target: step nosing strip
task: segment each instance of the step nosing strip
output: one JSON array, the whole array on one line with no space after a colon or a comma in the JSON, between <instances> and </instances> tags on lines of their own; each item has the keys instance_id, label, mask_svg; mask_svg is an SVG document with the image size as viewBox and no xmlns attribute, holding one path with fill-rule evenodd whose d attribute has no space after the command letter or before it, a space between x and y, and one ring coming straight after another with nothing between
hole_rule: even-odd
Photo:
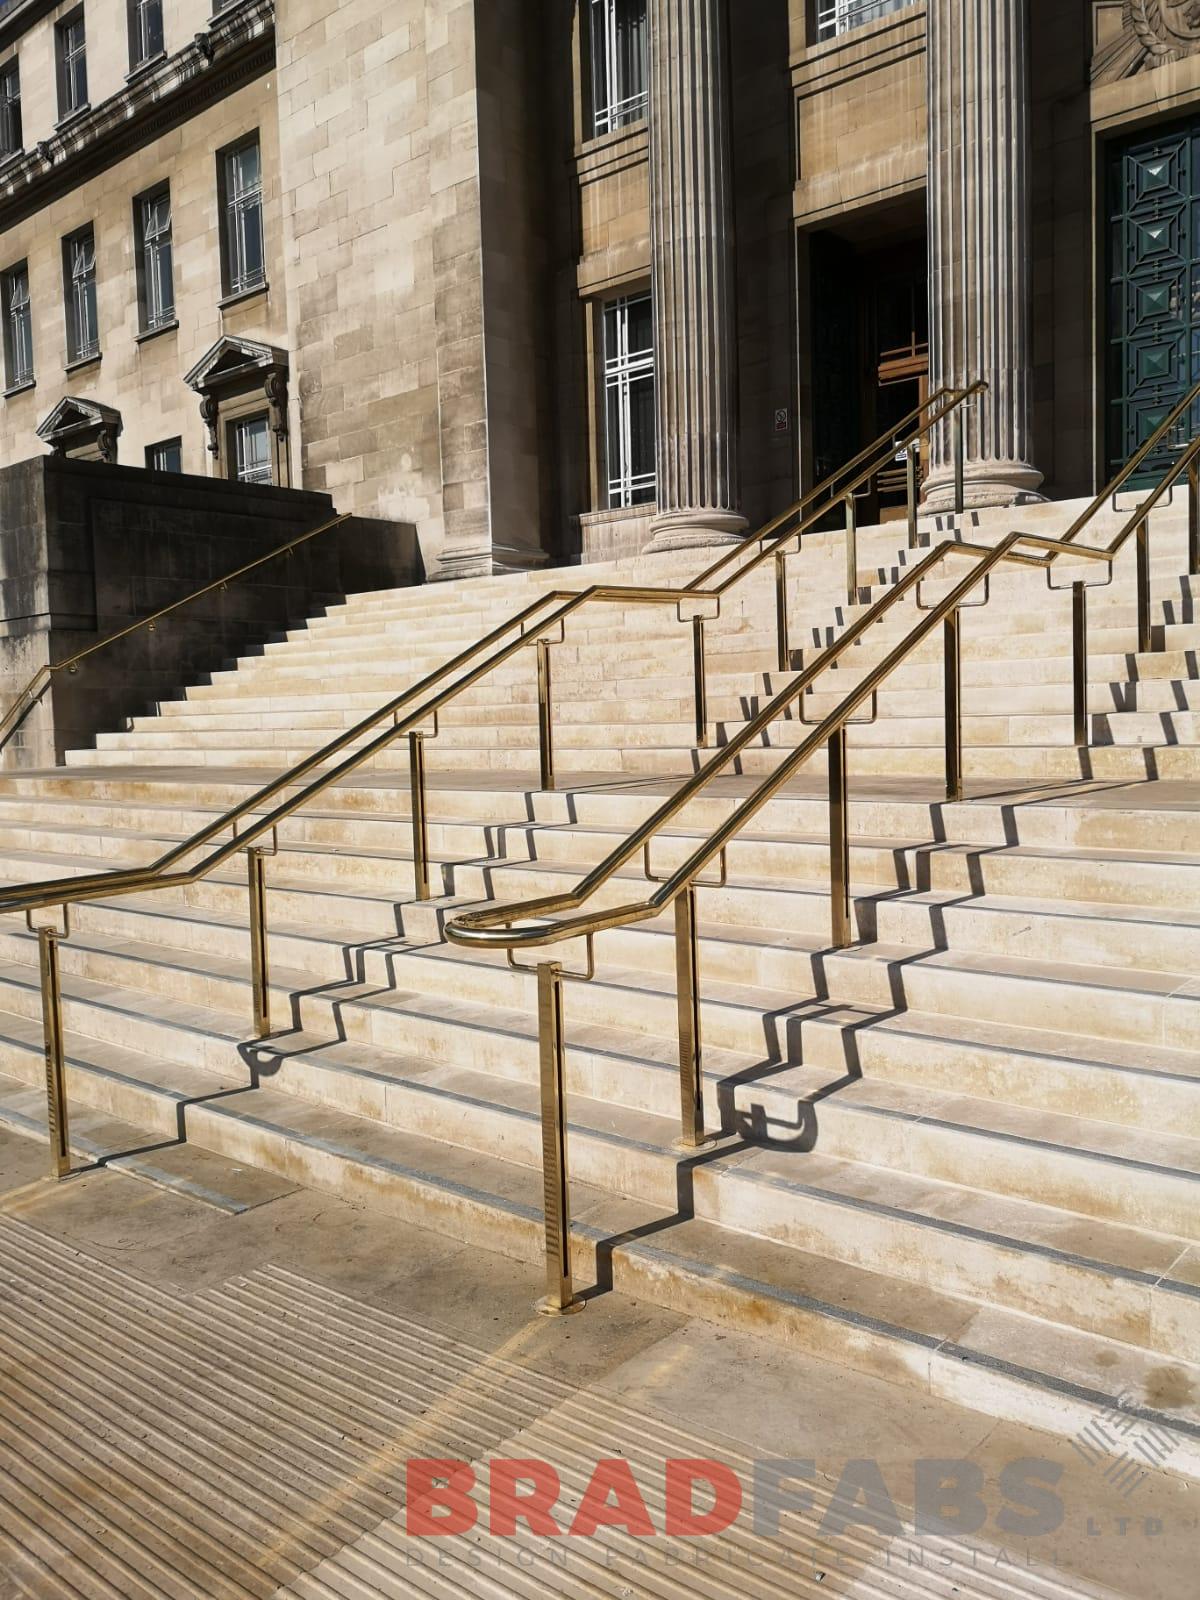
<instances>
[{"instance_id":1,"label":"step nosing strip","mask_svg":"<svg viewBox=\"0 0 1200 1600\"><path fill-rule=\"evenodd\" d=\"M758 1173L739 1165L728 1169L724 1175L714 1168L719 1181L747 1182L810 1196L825 1203L870 1215L885 1216L916 1227L991 1244L1025 1255L1034 1255L1079 1268L1200 1299L1200 1284L1194 1285L1168 1278L1164 1273L1153 1273L1084 1256L1036 1241L1025 1240L923 1213L910 1211L885 1203L842 1194L778 1175ZM1187 1241L1182 1241L1186 1253Z\"/></svg>"}]
</instances>

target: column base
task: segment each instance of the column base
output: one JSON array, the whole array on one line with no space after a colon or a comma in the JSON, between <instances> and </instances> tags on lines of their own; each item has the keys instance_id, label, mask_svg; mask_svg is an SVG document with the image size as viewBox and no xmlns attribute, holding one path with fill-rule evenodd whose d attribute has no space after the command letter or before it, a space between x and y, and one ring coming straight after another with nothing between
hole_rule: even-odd
<instances>
[{"instance_id":1,"label":"column base","mask_svg":"<svg viewBox=\"0 0 1200 1600\"><path fill-rule=\"evenodd\" d=\"M441 552L436 558L434 567L427 581L438 582L469 578L495 576L541 569L549 560L547 552L492 545L479 549L448 549Z\"/></svg>"},{"instance_id":2,"label":"column base","mask_svg":"<svg viewBox=\"0 0 1200 1600\"><path fill-rule=\"evenodd\" d=\"M651 524L652 539L643 549L644 555L740 543L748 528L748 519L734 512L705 509L666 512L656 517Z\"/></svg>"},{"instance_id":3,"label":"column base","mask_svg":"<svg viewBox=\"0 0 1200 1600\"><path fill-rule=\"evenodd\" d=\"M967 461L964 473L964 510L972 510L1042 502L1044 497L1037 492L1044 475L1026 463L1014 461ZM920 510L923 515L954 512L955 492L953 466L935 468L926 481Z\"/></svg>"}]
</instances>

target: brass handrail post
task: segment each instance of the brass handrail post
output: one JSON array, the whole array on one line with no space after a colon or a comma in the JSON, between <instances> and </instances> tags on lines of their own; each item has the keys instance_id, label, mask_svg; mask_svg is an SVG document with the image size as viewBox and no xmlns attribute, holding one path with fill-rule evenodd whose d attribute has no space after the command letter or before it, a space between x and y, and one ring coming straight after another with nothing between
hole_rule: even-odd
<instances>
[{"instance_id":1,"label":"brass handrail post","mask_svg":"<svg viewBox=\"0 0 1200 1600\"><path fill-rule=\"evenodd\" d=\"M846 948L852 941L850 896L849 829L847 775L847 728L843 723L830 736L827 746L828 762L831 904L831 946L836 949Z\"/></svg>"},{"instance_id":2,"label":"brass handrail post","mask_svg":"<svg viewBox=\"0 0 1200 1600\"><path fill-rule=\"evenodd\" d=\"M692 617L693 641L694 699L696 745L701 748L707 747L709 743L709 729L706 660L705 619L699 615Z\"/></svg>"},{"instance_id":3,"label":"brass handrail post","mask_svg":"<svg viewBox=\"0 0 1200 1600\"><path fill-rule=\"evenodd\" d=\"M962 518L965 508L965 445L963 412L961 408L955 411L953 419L954 508L956 517Z\"/></svg>"},{"instance_id":4,"label":"brass handrail post","mask_svg":"<svg viewBox=\"0 0 1200 1600\"><path fill-rule=\"evenodd\" d=\"M1188 491L1188 573L1193 576L1200 575L1200 461L1193 449L1187 469Z\"/></svg>"},{"instance_id":5,"label":"brass handrail post","mask_svg":"<svg viewBox=\"0 0 1200 1600\"><path fill-rule=\"evenodd\" d=\"M265 862L268 851L256 846L249 846L246 851L248 870L250 940L254 1029L257 1037L267 1037L271 1032L269 981L269 965Z\"/></svg>"},{"instance_id":6,"label":"brass handrail post","mask_svg":"<svg viewBox=\"0 0 1200 1600\"><path fill-rule=\"evenodd\" d=\"M689 1152L713 1142L705 1137L702 1068L702 1029L700 999L696 890L693 883L675 899L675 923L681 1130L678 1147Z\"/></svg>"},{"instance_id":7,"label":"brass handrail post","mask_svg":"<svg viewBox=\"0 0 1200 1600\"><path fill-rule=\"evenodd\" d=\"M1149 652L1152 648L1150 564L1149 549L1149 519L1144 517L1138 524L1136 535L1136 588L1138 653Z\"/></svg>"},{"instance_id":8,"label":"brass handrail post","mask_svg":"<svg viewBox=\"0 0 1200 1600\"><path fill-rule=\"evenodd\" d=\"M854 495L850 493L845 498L846 585L848 602L853 605L857 602L858 592L857 513Z\"/></svg>"},{"instance_id":9,"label":"brass handrail post","mask_svg":"<svg viewBox=\"0 0 1200 1600\"><path fill-rule=\"evenodd\" d=\"M65 1078L65 1061L61 982L58 949L60 939L68 934L52 926L39 926L38 935L43 1019L45 1074L49 1139L54 1173L59 1180L69 1175L71 1169L68 1112Z\"/></svg>"},{"instance_id":10,"label":"brass handrail post","mask_svg":"<svg viewBox=\"0 0 1200 1600\"><path fill-rule=\"evenodd\" d=\"M570 1245L569 1177L565 1114L565 1049L563 1003L563 969L559 962L543 962L537 966L542 1150L543 1165L546 1296L537 1303L537 1310L548 1315L562 1315L583 1310L585 1302L574 1294Z\"/></svg>"},{"instance_id":11,"label":"brass handrail post","mask_svg":"<svg viewBox=\"0 0 1200 1600\"><path fill-rule=\"evenodd\" d=\"M776 624L777 628L777 657L779 672L784 673L790 671L791 661L789 644L790 626L786 571L787 551L781 547L775 555Z\"/></svg>"},{"instance_id":12,"label":"brass handrail post","mask_svg":"<svg viewBox=\"0 0 1200 1600\"><path fill-rule=\"evenodd\" d=\"M946 797L949 802L961 801L963 797L962 690L961 685L961 612L957 607L946 615L944 623L944 664L945 676L944 695L946 756Z\"/></svg>"},{"instance_id":13,"label":"brass handrail post","mask_svg":"<svg viewBox=\"0 0 1200 1600\"><path fill-rule=\"evenodd\" d=\"M1090 743L1087 592L1088 584L1079 579L1072 584L1072 632L1074 740L1077 749L1087 749Z\"/></svg>"},{"instance_id":14,"label":"brass handrail post","mask_svg":"<svg viewBox=\"0 0 1200 1600\"><path fill-rule=\"evenodd\" d=\"M414 869L414 890L417 901L427 901L430 897L429 858L427 812L425 743L425 731L414 730L409 733L409 760Z\"/></svg>"},{"instance_id":15,"label":"brass handrail post","mask_svg":"<svg viewBox=\"0 0 1200 1600\"><path fill-rule=\"evenodd\" d=\"M917 549L918 541L919 466L920 462L920 440L912 440L907 450L906 465L908 539L908 550Z\"/></svg>"},{"instance_id":16,"label":"brass handrail post","mask_svg":"<svg viewBox=\"0 0 1200 1600\"><path fill-rule=\"evenodd\" d=\"M549 639L542 637L537 640L537 669L539 725L540 780L542 791L553 791L555 787L551 664Z\"/></svg>"}]
</instances>

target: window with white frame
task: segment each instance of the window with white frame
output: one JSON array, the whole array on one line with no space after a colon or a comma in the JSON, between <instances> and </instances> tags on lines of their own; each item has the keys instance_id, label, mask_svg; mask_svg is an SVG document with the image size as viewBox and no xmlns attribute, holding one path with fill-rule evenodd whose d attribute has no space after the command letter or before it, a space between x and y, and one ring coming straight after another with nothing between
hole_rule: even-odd
<instances>
[{"instance_id":1,"label":"window with white frame","mask_svg":"<svg viewBox=\"0 0 1200 1600\"><path fill-rule=\"evenodd\" d=\"M0 156L7 156L19 153L23 146L19 65L15 57L0 68Z\"/></svg>"},{"instance_id":2,"label":"window with white frame","mask_svg":"<svg viewBox=\"0 0 1200 1600\"><path fill-rule=\"evenodd\" d=\"M261 148L256 134L221 154L221 188L224 223L222 232L223 286L226 296L243 293L262 286L265 281L265 263Z\"/></svg>"},{"instance_id":3,"label":"window with white frame","mask_svg":"<svg viewBox=\"0 0 1200 1600\"><path fill-rule=\"evenodd\" d=\"M817 36L819 40L830 39L904 8L915 0L818 0L817 11Z\"/></svg>"},{"instance_id":4,"label":"window with white frame","mask_svg":"<svg viewBox=\"0 0 1200 1600\"><path fill-rule=\"evenodd\" d=\"M175 320L173 280L172 229L170 193L168 186L164 186L136 199L135 210L139 252L138 267L139 295L142 330L148 332L171 326Z\"/></svg>"},{"instance_id":5,"label":"window with white frame","mask_svg":"<svg viewBox=\"0 0 1200 1600\"><path fill-rule=\"evenodd\" d=\"M95 236L93 228L89 226L64 239L64 280L67 326L67 348L69 364L89 359L99 353Z\"/></svg>"},{"instance_id":6,"label":"window with white frame","mask_svg":"<svg viewBox=\"0 0 1200 1600\"><path fill-rule=\"evenodd\" d=\"M28 266L23 262L4 273L0 285L5 319L4 330L5 373L6 387L11 390L33 383L34 376L31 305Z\"/></svg>"},{"instance_id":7,"label":"window with white frame","mask_svg":"<svg viewBox=\"0 0 1200 1600\"><path fill-rule=\"evenodd\" d=\"M238 419L230 423L230 459L233 477L240 482L250 484L270 484L273 480L271 456L269 418L264 414Z\"/></svg>"},{"instance_id":8,"label":"window with white frame","mask_svg":"<svg viewBox=\"0 0 1200 1600\"><path fill-rule=\"evenodd\" d=\"M650 294L623 297L606 303L603 313L603 330L608 503L611 509L653 502L656 492L656 414L652 306Z\"/></svg>"},{"instance_id":9,"label":"window with white frame","mask_svg":"<svg viewBox=\"0 0 1200 1600\"><path fill-rule=\"evenodd\" d=\"M84 108L88 102L85 22L83 7L58 23L56 29L59 101L59 119L64 119Z\"/></svg>"},{"instance_id":10,"label":"window with white frame","mask_svg":"<svg viewBox=\"0 0 1200 1600\"><path fill-rule=\"evenodd\" d=\"M587 0L590 12L589 47L591 70L591 115L593 136L598 136L638 121L646 117L648 101L648 29L646 0Z\"/></svg>"},{"instance_id":11,"label":"window with white frame","mask_svg":"<svg viewBox=\"0 0 1200 1600\"><path fill-rule=\"evenodd\" d=\"M130 60L132 70L164 53L163 9L161 0L128 0Z\"/></svg>"}]
</instances>

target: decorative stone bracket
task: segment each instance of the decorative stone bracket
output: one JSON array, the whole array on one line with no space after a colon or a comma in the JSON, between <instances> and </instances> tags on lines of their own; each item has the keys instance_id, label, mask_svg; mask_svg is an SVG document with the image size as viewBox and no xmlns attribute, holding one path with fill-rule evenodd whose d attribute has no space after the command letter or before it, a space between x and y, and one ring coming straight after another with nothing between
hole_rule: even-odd
<instances>
[{"instance_id":1,"label":"decorative stone bracket","mask_svg":"<svg viewBox=\"0 0 1200 1600\"><path fill-rule=\"evenodd\" d=\"M56 457L94 451L99 460L112 464L117 462L118 447L117 442L123 430L121 412L100 403L75 397L63 397L35 431Z\"/></svg>"}]
</instances>

